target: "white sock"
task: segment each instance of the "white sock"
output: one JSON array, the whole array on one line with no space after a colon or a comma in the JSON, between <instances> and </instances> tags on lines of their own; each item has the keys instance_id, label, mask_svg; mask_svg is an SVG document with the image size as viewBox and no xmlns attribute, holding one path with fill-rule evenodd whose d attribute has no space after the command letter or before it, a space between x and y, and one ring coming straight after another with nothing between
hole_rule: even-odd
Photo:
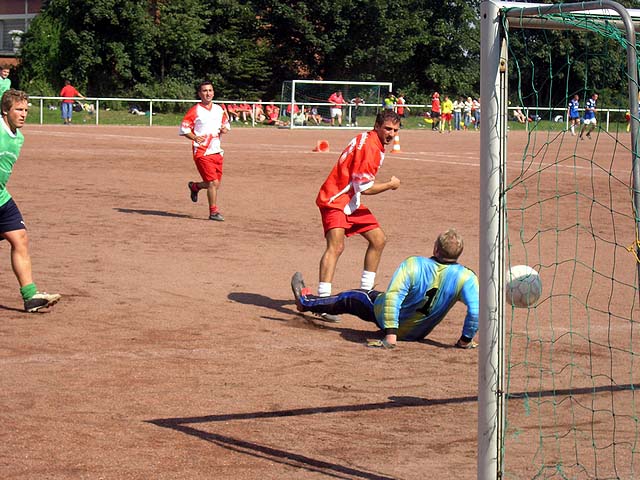
<instances>
[{"instance_id":1,"label":"white sock","mask_svg":"<svg viewBox=\"0 0 640 480\"><path fill-rule=\"evenodd\" d=\"M369 290L373 289L375 281L376 272L373 272L364 270L362 274L361 280L361 284L360 288L362 289Z\"/></svg>"},{"instance_id":2,"label":"white sock","mask_svg":"<svg viewBox=\"0 0 640 480\"><path fill-rule=\"evenodd\" d=\"M319 282L318 289L318 296L322 297L326 297L331 295L332 285L330 282Z\"/></svg>"}]
</instances>

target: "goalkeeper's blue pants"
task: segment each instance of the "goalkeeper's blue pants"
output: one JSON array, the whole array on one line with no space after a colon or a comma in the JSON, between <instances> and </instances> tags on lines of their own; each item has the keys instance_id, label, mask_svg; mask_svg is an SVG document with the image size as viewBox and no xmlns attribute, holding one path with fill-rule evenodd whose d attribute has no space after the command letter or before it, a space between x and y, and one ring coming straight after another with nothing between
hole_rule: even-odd
<instances>
[{"instance_id":1,"label":"goalkeeper's blue pants","mask_svg":"<svg viewBox=\"0 0 640 480\"><path fill-rule=\"evenodd\" d=\"M302 296L300 300L306 311L310 311L314 313L325 313L333 315L350 314L354 315L366 321L376 323L374 312L374 299L383 292L372 290L354 289L342 292L336 295L321 297L310 295Z\"/></svg>"}]
</instances>

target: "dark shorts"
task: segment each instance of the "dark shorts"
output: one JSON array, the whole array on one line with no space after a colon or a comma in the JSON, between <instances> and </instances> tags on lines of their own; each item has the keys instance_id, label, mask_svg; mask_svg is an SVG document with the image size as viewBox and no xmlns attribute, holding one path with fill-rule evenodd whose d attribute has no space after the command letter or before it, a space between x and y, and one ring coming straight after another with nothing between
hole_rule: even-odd
<instances>
[{"instance_id":1,"label":"dark shorts","mask_svg":"<svg viewBox=\"0 0 640 480\"><path fill-rule=\"evenodd\" d=\"M440 112L433 112L432 110L431 114L431 118L438 119L440 118L441 114Z\"/></svg>"},{"instance_id":2,"label":"dark shorts","mask_svg":"<svg viewBox=\"0 0 640 480\"><path fill-rule=\"evenodd\" d=\"M10 199L9 201L0 207L0 233L3 233L17 230L26 229L26 227L22 215L13 199Z\"/></svg>"}]
</instances>

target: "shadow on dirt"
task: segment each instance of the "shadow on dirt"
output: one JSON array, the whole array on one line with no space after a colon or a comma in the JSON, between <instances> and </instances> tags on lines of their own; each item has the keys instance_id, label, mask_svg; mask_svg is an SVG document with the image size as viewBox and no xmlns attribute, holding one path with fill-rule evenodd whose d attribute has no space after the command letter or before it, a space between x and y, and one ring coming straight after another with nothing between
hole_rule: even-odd
<instances>
[{"instance_id":1,"label":"shadow on dirt","mask_svg":"<svg viewBox=\"0 0 640 480\"><path fill-rule=\"evenodd\" d=\"M307 471L317 472L331 477L344 478L354 478L372 480L391 480L395 477L389 476L314 458L288 450L271 447L248 441L195 428L192 424L214 424L218 422L226 423L238 420L257 419L270 419L274 418L349 412L359 412L400 408L426 407L436 405L458 403L471 403L478 399L474 396L443 399L428 399L416 397L389 397L389 401L356 405L341 405L322 407L292 409L268 412L263 411L234 414L212 415L197 417L155 419L146 421L157 426L174 430L200 439L230 450Z\"/></svg>"},{"instance_id":2,"label":"shadow on dirt","mask_svg":"<svg viewBox=\"0 0 640 480\"><path fill-rule=\"evenodd\" d=\"M115 208L113 209L121 213L135 214L144 215L149 215L166 217L181 218L192 218L190 215L173 213L159 210L134 209L122 208Z\"/></svg>"},{"instance_id":3,"label":"shadow on dirt","mask_svg":"<svg viewBox=\"0 0 640 480\"><path fill-rule=\"evenodd\" d=\"M300 313L295 308L293 299L287 300L277 300L260 294L244 292L235 292L229 294L227 298L235 302L262 307L269 308L279 313L288 315L288 318L282 318L263 316L261 318L275 321L291 323L291 320L296 320L295 324L290 325L295 328L320 329L331 330L339 333L342 338L350 342L359 343L365 343L373 336L377 338L380 332L355 329L342 326L340 323L326 321L309 313ZM358 318L359 323L367 324Z\"/></svg>"}]
</instances>

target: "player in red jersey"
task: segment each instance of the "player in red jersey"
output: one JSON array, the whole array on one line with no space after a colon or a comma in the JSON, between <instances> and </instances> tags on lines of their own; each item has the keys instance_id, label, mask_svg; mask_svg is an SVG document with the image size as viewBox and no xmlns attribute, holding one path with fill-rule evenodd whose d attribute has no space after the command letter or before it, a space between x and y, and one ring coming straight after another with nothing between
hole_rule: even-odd
<instances>
[{"instance_id":1,"label":"player in red jersey","mask_svg":"<svg viewBox=\"0 0 640 480\"><path fill-rule=\"evenodd\" d=\"M227 113L218 105L213 103L214 93L213 84L209 81L204 81L199 85L198 92L201 102L193 106L186 114L182 121L180 128L180 134L192 141L194 161L203 181L199 182L188 182L191 200L197 203L199 190L206 188L209 206L209 219L216 221L225 221L218 208L217 201L217 192L220 185L223 169L223 151L221 147L220 136L230 130L230 125Z\"/></svg>"},{"instance_id":2,"label":"player in red jersey","mask_svg":"<svg viewBox=\"0 0 640 480\"><path fill-rule=\"evenodd\" d=\"M399 130L400 118L395 111L385 109L377 115L373 130L359 134L345 148L336 164L322 186L316 199L316 203L320 210L326 239L326 249L320 261L318 296L331 296L331 285L338 260L344 249L345 238L357 234L362 235L369 243L364 260L364 269L361 280L361 288L370 290L374 287L376 273L386 241L385 235L372 212L365 206L361 204L361 195L374 195L389 190L396 190L400 185L400 180L393 175L388 182L375 182L376 176L384 160L385 147L392 143Z\"/></svg>"}]
</instances>

